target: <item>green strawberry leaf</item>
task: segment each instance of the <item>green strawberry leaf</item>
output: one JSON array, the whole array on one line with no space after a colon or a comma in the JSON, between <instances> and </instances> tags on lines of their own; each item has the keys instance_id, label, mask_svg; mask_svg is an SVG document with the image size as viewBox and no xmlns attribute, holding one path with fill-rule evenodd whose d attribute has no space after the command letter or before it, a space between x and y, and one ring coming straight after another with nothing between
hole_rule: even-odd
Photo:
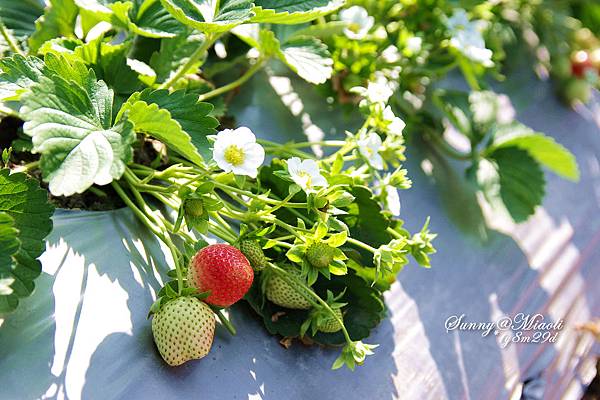
<instances>
[{"instance_id":1,"label":"green strawberry leaf","mask_svg":"<svg viewBox=\"0 0 600 400\"><path fill-rule=\"evenodd\" d=\"M8 313L17 307L20 298L30 295L34 288L34 279L41 273L41 264L37 259L42 253L45 247L43 239L52 231L52 222L53 206L48 203L47 192L39 187L37 181L29 178L23 173L10 174L9 169L1 169L0 174L0 313Z\"/></svg>"},{"instance_id":2,"label":"green strawberry leaf","mask_svg":"<svg viewBox=\"0 0 600 400\"><path fill-rule=\"evenodd\" d=\"M173 38L162 39L160 45L160 49L152 54L149 64L152 69L156 72L157 78L157 82L163 82L167 80L173 72L178 70L189 59L189 55L198 47L202 44L205 36L190 28L187 28L183 33ZM190 71L197 71L199 63L190 68Z\"/></svg>"},{"instance_id":3,"label":"green strawberry leaf","mask_svg":"<svg viewBox=\"0 0 600 400\"><path fill-rule=\"evenodd\" d=\"M301 77L309 82L317 84L323 83L331 77L333 61L330 56L327 46L317 39L308 37L296 37L288 41L281 45L279 40L275 36L274 32L266 29L260 29L259 24L244 24L233 29L232 32L249 45L259 50L262 55L266 57L275 55Z\"/></svg>"},{"instance_id":4,"label":"green strawberry leaf","mask_svg":"<svg viewBox=\"0 0 600 400\"><path fill-rule=\"evenodd\" d=\"M207 160L212 157L206 136L214 133L219 121L208 115L212 110L212 104L199 102L197 95L187 94L183 91L177 91L170 93L166 90L155 90L147 89L142 92L134 93L122 107L117 118L127 114L129 119L133 122L136 131L146 133L160 140L173 150L195 163L200 164L204 161L203 157Z\"/></svg>"},{"instance_id":5,"label":"green strawberry leaf","mask_svg":"<svg viewBox=\"0 0 600 400\"><path fill-rule=\"evenodd\" d=\"M18 101L21 95L29 90L29 88L40 80L43 74L44 62L38 58L30 56L26 57L16 54L12 56L0 59L0 69L2 72L0 75L0 101Z\"/></svg>"},{"instance_id":6,"label":"green strawberry leaf","mask_svg":"<svg viewBox=\"0 0 600 400\"><path fill-rule=\"evenodd\" d=\"M488 150L493 153L496 149L511 147L517 147L528 152L530 156L543 165L560 176L575 181L579 180L579 169L574 155L552 138L538 132L535 132L528 127L519 123L509 125L499 128L496 133L493 144Z\"/></svg>"},{"instance_id":7,"label":"green strawberry leaf","mask_svg":"<svg viewBox=\"0 0 600 400\"><path fill-rule=\"evenodd\" d=\"M40 49L40 53L46 54L51 53L62 56L67 59L72 63L77 63L83 61L88 67L93 68L98 80L103 80L116 94L129 95L143 87L141 74L137 71L135 63L141 64L139 61L127 58L131 48L131 41L118 44L112 44L105 41L103 37L99 37L89 42L85 43L77 39L57 39L46 43Z\"/></svg>"},{"instance_id":8,"label":"green strawberry leaf","mask_svg":"<svg viewBox=\"0 0 600 400\"><path fill-rule=\"evenodd\" d=\"M9 34L18 42L24 44L29 36L35 31L35 22L44 12L43 2L33 1L0 0L0 22L6 26ZM8 45L0 34L0 55L4 53L8 50Z\"/></svg>"},{"instance_id":9,"label":"green strawberry leaf","mask_svg":"<svg viewBox=\"0 0 600 400\"><path fill-rule=\"evenodd\" d=\"M345 0L256 0L254 10L255 15L250 22L285 24L299 24L311 21L320 17L328 14L338 9L345 4Z\"/></svg>"},{"instance_id":10,"label":"green strawberry leaf","mask_svg":"<svg viewBox=\"0 0 600 400\"><path fill-rule=\"evenodd\" d=\"M279 58L301 77L307 81L314 84L322 84L330 78L333 70L333 61L330 56L327 46L317 39L308 37L297 37L288 41L281 46L281 50L279 54Z\"/></svg>"},{"instance_id":11,"label":"green strawberry leaf","mask_svg":"<svg viewBox=\"0 0 600 400\"><path fill-rule=\"evenodd\" d=\"M540 166L528 152L517 147L513 146L498 148L487 157L495 164L493 168L486 168L486 174L481 173L486 163L482 162L478 175L478 179L485 195L489 202L494 206L498 200L501 200L509 214L515 222L522 222L535 212L535 208L542 203L545 189L545 179Z\"/></svg>"},{"instance_id":12,"label":"green strawberry leaf","mask_svg":"<svg viewBox=\"0 0 600 400\"><path fill-rule=\"evenodd\" d=\"M382 214L380 205L374 197L372 192L369 188L362 186L354 186L349 192L356 199L345 210L349 214L340 216L340 219L350 227L350 236L363 242L368 243L375 248L388 243L392 239L390 234L385 231L390 225L389 219ZM369 258L372 256L369 252L364 254L369 254Z\"/></svg>"},{"instance_id":13,"label":"green strawberry leaf","mask_svg":"<svg viewBox=\"0 0 600 400\"><path fill-rule=\"evenodd\" d=\"M47 70L38 84L32 86L30 91L22 96L21 114L25 120L24 132L32 137L33 153L41 153L40 164L44 180L48 182L50 191L57 196L81 193L94 184L105 185L116 179L120 178L132 156L131 144L135 138L133 132L132 125L129 121L121 120L112 126L112 113L113 93L103 81L97 81L94 71L89 69L80 61L70 61L60 55L49 53L45 59Z\"/></svg>"},{"instance_id":14,"label":"green strawberry leaf","mask_svg":"<svg viewBox=\"0 0 600 400\"><path fill-rule=\"evenodd\" d=\"M245 24L234 28L231 33L233 33L250 46L259 50L262 55L268 57L276 54L280 54L280 42L275 36L274 32L267 29L260 29L260 24Z\"/></svg>"},{"instance_id":15,"label":"green strawberry leaf","mask_svg":"<svg viewBox=\"0 0 600 400\"><path fill-rule=\"evenodd\" d=\"M113 13L111 17L111 22L116 25L119 25L138 35L153 38L171 38L181 33L184 29L182 25L174 18L170 14L162 5L159 0L135 0L133 3L129 2L116 2L110 6Z\"/></svg>"},{"instance_id":16,"label":"green strawberry leaf","mask_svg":"<svg viewBox=\"0 0 600 400\"><path fill-rule=\"evenodd\" d=\"M34 53L48 40L58 37L73 37L76 19L79 11L73 0L50 0L49 5L45 8L44 15L35 22L35 32L30 36L28 41L30 49L30 52Z\"/></svg>"},{"instance_id":17,"label":"green strawberry leaf","mask_svg":"<svg viewBox=\"0 0 600 400\"><path fill-rule=\"evenodd\" d=\"M253 16L252 9L253 3L248 0L223 0L219 1L213 0L161 0L162 4L177 20L186 25L205 33L220 33L229 31L234 27L247 21Z\"/></svg>"},{"instance_id":18,"label":"green strawberry leaf","mask_svg":"<svg viewBox=\"0 0 600 400\"><path fill-rule=\"evenodd\" d=\"M291 35L291 37L300 37L304 36L315 37L321 39L329 38L334 35L339 35L343 34L344 29L348 27L348 23L343 21L330 21L323 24L312 24L305 27L301 29L294 31Z\"/></svg>"}]
</instances>

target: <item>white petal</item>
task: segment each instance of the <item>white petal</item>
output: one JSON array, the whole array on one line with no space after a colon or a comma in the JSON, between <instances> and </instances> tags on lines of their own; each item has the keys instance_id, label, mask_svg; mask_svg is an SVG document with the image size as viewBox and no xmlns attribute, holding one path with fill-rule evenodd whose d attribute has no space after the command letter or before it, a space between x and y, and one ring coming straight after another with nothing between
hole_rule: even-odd
<instances>
[{"instance_id":1,"label":"white petal","mask_svg":"<svg viewBox=\"0 0 600 400\"><path fill-rule=\"evenodd\" d=\"M311 182L312 186L317 187L326 187L328 186L328 182L327 181L323 176L319 174L320 175L312 176L312 180Z\"/></svg>"},{"instance_id":2,"label":"white petal","mask_svg":"<svg viewBox=\"0 0 600 400\"><path fill-rule=\"evenodd\" d=\"M213 157L219 167L220 168L224 171L227 172L231 172L233 167L233 165L228 162L223 158L225 157L215 157L214 153L213 152Z\"/></svg>"},{"instance_id":3,"label":"white petal","mask_svg":"<svg viewBox=\"0 0 600 400\"><path fill-rule=\"evenodd\" d=\"M226 129L217 133L217 141L227 142L231 143L235 137L234 130L230 129Z\"/></svg>"},{"instance_id":4,"label":"white petal","mask_svg":"<svg viewBox=\"0 0 600 400\"><path fill-rule=\"evenodd\" d=\"M287 160L288 173L289 172L291 176L296 175L301 171L301 161L299 157L293 157Z\"/></svg>"},{"instance_id":5,"label":"white petal","mask_svg":"<svg viewBox=\"0 0 600 400\"><path fill-rule=\"evenodd\" d=\"M306 172L312 176L313 175L320 174L320 169L316 161L309 159L307 159L302 162L302 169Z\"/></svg>"},{"instance_id":6,"label":"white petal","mask_svg":"<svg viewBox=\"0 0 600 400\"><path fill-rule=\"evenodd\" d=\"M232 172L236 175L244 175L248 176L252 178L256 178L258 172L257 168L252 166L245 163L244 164L236 166L232 166Z\"/></svg>"},{"instance_id":7,"label":"white petal","mask_svg":"<svg viewBox=\"0 0 600 400\"><path fill-rule=\"evenodd\" d=\"M249 143L244 145L243 149L245 156L244 164L250 165L256 168L260 167L264 161L265 157L265 152L262 146L256 143Z\"/></svg>"},{"instance_id":8,"label":"white petal","mask_svg":"<svg viewBox=\"0 0 600 400\"><path fill-rule=\"evenodd\" d=\"M245 127L239 127L233 131L235 142L240 147L248 143L255 143L256 141L256 137L252 131L249 128Z\"/></svg>"},{"instance_id":9,"label":"white petal","mask_svg":"<svg viewBox=\"0 0 600 400\"><path fill-rule=\"evenodd\" d=\"M400 216L401 206L400 199L398 191L395 187L391 186L387 186L386 189L387 194L386 199L388 208L394 216Z\"/></svg>"},{"instance_id":10,"label":"white petal","mask_svg":"<svg viewBox=\"0 0 600 400\"><path fill-rule=\"evenodd\" d=\"M376 153L371 156L369 161L372 166L378 170L382 170L384 168L383 164L383 160L381 156L378 154Z\"/></svg>"},{"instance_id":11,"label":"white petal","mask_svg":"<svg viewBox=\"0 0 600 400\"><path fill-rule=\"evenodd\" d=\"M310 178L310 176L306 175L291 175L293 181L304 189L308 189L308 181Z\"/></svg>"}]
</instances>

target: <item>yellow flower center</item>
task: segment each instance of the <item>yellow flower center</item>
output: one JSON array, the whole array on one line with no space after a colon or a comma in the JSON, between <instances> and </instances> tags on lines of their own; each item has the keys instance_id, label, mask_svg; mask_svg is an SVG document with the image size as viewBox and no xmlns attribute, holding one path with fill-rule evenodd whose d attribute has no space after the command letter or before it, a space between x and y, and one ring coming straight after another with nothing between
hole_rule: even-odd
<instances>
[{"instance_id":1,"label":"yellow flower center","mask_svg":"<svg viewBox=\"0 0 600 400\"><path fill-rule=\"evenodd\" d=\"M224 153L224 157L227 162L235 166L238 166L244 163L245 155L242 149L235 145L231 145L226 148Z\"/></svg>"},{"instance_id":2,"label":"yellow flower center","mask_svg":"<svg viewBox=\"0 0 600 400\"><path fill-rule=\"evenodd\" d=\"M359 23L353 22L348 25L348 29L355 33L357 33L361 30L361 26Z\"/></svg>"},{"instance_id":3,"label":"yellow flower center","mask_svg":"<svg viewBox=\"0 0 600 400\"><path fill-rule=\"evenodd\" d=\"M307 178L306 185L309 189L312 185L311 184L312 177L308 172L304 171L299 171L297 175L302 178Z\"/></svg>"}]
</instances>

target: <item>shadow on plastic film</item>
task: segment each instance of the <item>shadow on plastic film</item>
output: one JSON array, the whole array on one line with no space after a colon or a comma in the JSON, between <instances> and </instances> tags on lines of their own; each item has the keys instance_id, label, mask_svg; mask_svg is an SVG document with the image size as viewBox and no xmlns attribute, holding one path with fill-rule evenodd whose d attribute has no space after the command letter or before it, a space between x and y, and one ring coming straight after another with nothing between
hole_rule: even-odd
<instances>
[{"instance_id":1,"label":"shadow on plastic film","mask_svg":"<svg viewBox=\"0 0 600 400\"><path fill-rule=\"evenodd\" d=\"M416 230L427 216L431 216L431 229L444 239L434 242L438 251L432 258L432 269L425 270L409 265L398 275L403 288L418 307L418 313L430 346L430 351L447 392L448 398L479 398L484 394L490 398L507 398L505 382L519 378L523 359L509 346L503 349L494 334L482 337L481 332L446 330L445 324L449 317L464 315L465 322L491 322L506 314L514 313L523 290L532 284L535 288L529 301L519 306L519 312L533 312L541 307L549 295L536 284L538 272L529 268L526 255L511 237L484 228L483 216L477 206L475 192L464 191L462 171L454 166L427 155L422 149L413 146L409 152L407 165L414 183L413 188L401 193L403 209L411 212L403 215L410 230ZM490 377L499 377L499 382L490 382ZM455 178L440 182L445 177Z\"/></svg>"},{"instance_id":2,"label":"shadow on plastic film","mask_svg":"<svg viewBox=\"0 0 600 400\"><path fill-rule=\"evenodd\" d=\"M345 129L351 130L361 125L356 113L346 114L343 110L328 103L324 96L320 95L313 86L294 76L279 75L279 71L268 69L268 73L260 73L254 76L246 85L246 89L252 96L236 96L230 105L231 113L236 116L236 125L241 126L248 126L254 131L258 138L277 141L278 143L312 141L319 141L325 139L343 138ZM313 150L320 151L315 146ZM331 150L322 149L326 152Z\"/></svg>"},{"instance_id":3,"label":"shadow on plastic film","mask_svg":"<svg viewBox=\"0 0 600 400\"><path fill-rule=\"evenodd\" d=\"M533 263L543 276L541 283L552 295L543 307L556 318L565 318L566 327L561 345L562 360L554 359L544 372L544 378L551 383L547 390L558 396L571 389L580 387L584 376L589 376L594 363L584 361L593 343L590 337L586 337L573 328L599 314L600 298L596 289L599 283L597 270L600 257L600 220L595 218L600 210L600 120L597 113L600 108L599 96L597 91L588 105L578 105L575 113L553 96L551 84L536 82L527 86L527 91L535 93L538 100L531 103L519 113L518 117L532 127L552 137L571 151L575 156L579 165L581 176L579 182L570 182L551 174L546 174L548 187L543 209L532 218L531 224L544 230L545 251L533 252ZM543 359L545 355L540 352L531 363L532 368L539 368L540 362L536 359ZM578 397L581 393L571 391L568 395ZM521 228L517 233L524 236Z\"/></svg>"},{"instance_id":4,"label":"shadow on plastic film","mask_svg":"<svg viewBox=\"0 0 600 400\"><path fill-rule=\"evenodd\" d=\"M36 282L36 290L30 298L25 299L17 311L0 331L1 350L8 353L0 358L3 372L0 376L0 398L81 398L84 386L90 385L96 387L96 396L82 398L107 398L103 393L119 387L114 385L116 378L129 369L125 363L132 332L138 333L129 309L145 309L144 318L152 300L151 291L146 282L156 282L146 270L146 262L139 262L144 257L156 263L165 261L152 255L136 255L128 250L128 237L118 224L132 224L121 212L78 212L58 210L54 217L55 227L47 242L47 250L41 258L44 272ZM94 357L106 339L116 334L120 339L103 365L94 365ZM92 369L102 368L104 376L112 376L102 385L97 385L94 376L85 373L88 366ZM156 239L141 236L147 246ZM129 308L120 306L126 300ZM136 275L145 275L142 281ZM112 334L117 330L125 333ZM122 368L114 367L121 362ZM153 253L162 256L162 251Z\"/></svg>"},{"instance_id":5,"label":"shadow on plastic film","mask_svg":"<svg viewBox=\"0 0 600 400\"><path fill-rule=\"evenodd\" d=\"M52 373L50 368L54 358L54 342L55 326L53 317L55 305L53 296L34 295L20 301L18 309L9 315L0 329L0 398L12 399L31 398L39 398L50 390L56 387L56 378ZM50 275L43 273L36 280L36 292L51 293L53 280Z\"/></svg>"}]
</instances>

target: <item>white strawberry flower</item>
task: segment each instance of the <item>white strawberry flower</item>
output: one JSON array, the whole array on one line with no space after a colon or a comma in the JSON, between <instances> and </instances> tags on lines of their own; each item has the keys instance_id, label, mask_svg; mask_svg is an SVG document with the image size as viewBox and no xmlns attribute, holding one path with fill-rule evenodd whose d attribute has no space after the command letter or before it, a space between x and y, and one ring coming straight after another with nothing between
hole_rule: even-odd
<instances>
[{"instance_id":1,"label":"white strawberry flower","mask_svg":"<svg viewBox=\"0 0 600 400\"><path fill-rule=\"evenodd\" d=\"M406 49L412 54L416 54L420 52L422 48L422 43L423 41L421 37L415 36L411 36L413 37L408 38L406 42Z\"/></svg>"},{"instance_id":2,"label":"white strawberry flower","mask_svg":"<svg viewBox=\"0 0 600 400\"><path fill-rule=\"evenodd\" d=\"M387 128L389 134L397 136L401 135L406 125L405 122L394 114L390 106L386 106L386 107L383 111L383 119L388 123Z\"/></svg>"},{"instance_id":3,"label":"white strawberry flower","mask_svg":"<svg viewBox=\"0 0 600 400\"><path fill-rule=\"evenodd\" d=\"M327 187L328 183L321 173L320 169L316 161L309 159L302 160L298 157L293 157L288 159L287 164L288 172L293 181L297 184L306 192L308 192L318 187Z\"/></svg>"},{"instance_id":4,"label":"white strawberry flower","mask_svg":"<svg viewBox=\"0 0 600 400\"><path fill-rule=\"evenodd\" d=\"M393 95L393 91L390 86L387 79L380 77L374 81L368 83L365 96L371 103L386 103L391 96Z\"/></svg>"},{"instance_id":5,"label":"white strawberry flower","mask_svg":"<svg viewBox=\"0 0 600 400\"><path fill-rule=\"evenodd\" d=\"M386 199L387 207L391 213L395 216L399 216L401 211L401 207L400 198L399 194L398 189L388 184L385 189L386 193Z\"/></svg>"},{"instance_id":6,"label":"white strawberry flower","mask_svg":"<svg viewBox=\"0 0 600 400\"><path fill-rule=\"evenodd\" d=\"M393 216L399 216L401 211L401 206L399 192L397 188L390 184L391 176L387 175L383 180L377 182L374 188L374 193L379 196L383 194L385 195L382 199L383 203L387 210L391 212Z\"/></svg>"},{"instance_id":7,"label":"white strawberry flower","mask_svg":"<svg viewBox=\"0 0 600 400\"><path fill-rule=\"evenodd\" d=\"M379 153L382 146L382 141L380 137L376 132L370 132L365 135L361 135L357 141L359 151L363 157L365 157L369 162L371 166L381 171L384 167L383 163L383 159Z\"/></svg>"},{"instance_id":8,"label":"white strawberry flower","mask_svg":"<svg viewBox=\"0 0 600 400\"><path fill-rule=\"evenodd\" d=\"M361 39L365 37L368 32L374 25L374 17L370 16L365 8L358 6L353 6L349 8L342 10L339 15L341 21L348 23L348 27L344 29L344 34L351 39Z\"/></svg>"},{"instance_id":9,"label":"white strawberry flower","mask_svg":"<svg viewBox=\"0 0 600 400\"><path fill-rule=\"evenodd\" d=\"M493 66L492 58L493 52L485 47L485 43L481 31L481 21L469 21L466 11L462 9L457 9L452 16L446 20L446 24L452 37L450 41L450 45L468 58L487 67Z\"/></svg>"},{"instance_id":10,"label":"white strawberry flower","mask_svg":"<svg viewBox=\"0 0 600 400\"><path fill-rule=\"evenodd\" d=\"M262 146L256 142L256 137L248 127L241 127L234 130L230 129L225 129L217 134L213 149L213 158L219 167L226 172L232 172L237 175L245 175L255 179L258 173L258 169L263 163L265 156L265 152Z\"/></svg>"}]
</instances>

